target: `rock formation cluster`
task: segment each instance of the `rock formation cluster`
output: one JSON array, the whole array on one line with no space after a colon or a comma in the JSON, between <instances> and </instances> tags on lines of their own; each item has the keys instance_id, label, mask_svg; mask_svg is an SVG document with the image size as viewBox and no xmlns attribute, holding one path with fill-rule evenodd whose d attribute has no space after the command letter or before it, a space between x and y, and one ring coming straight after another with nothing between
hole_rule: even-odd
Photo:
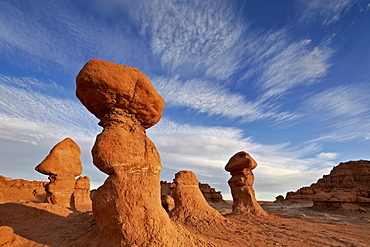
<instances>
[{"instance_id":1,"label":"rock formation cluster","mask_svg":"<svg viewBox=\"0 0 370 247\"><path fill-rule=\"evenodd\" d=\"M155 146L147 136L145 130L158 122L161 118L164 105L164 100L156 91L147 77L135 68L94 59L86 64L79 73L76 79L77 88L76 95L84 106L100 120L99 125L103 127L103 131L97 137L92 152L94 165L109 176L103 185L96 190L93 199L93 212L96 222L96 227L86 243L87 246L194 246L198 244L185 236L171 220L161 204L160 197L160 176L161 166L159 154Z\"/></svg>"},{"instance_id":2,"label":"rock formation cluster","mask_svg":"<svg viewBox=\"0 0 370 247\"><path fill-rule=\"evenodd\" d=\"M36 181L31 181L20 179L13 179L2 176L0 176L0 202L20 202L24 201L37 202L44 202L46 198L46 193L44 187L48 182Z\"/></svg>"},{"instance_id":3,"label":"rock formation cluster","mask_svg":"<svg viewBox=\"0 0 370 247\"><path fill-rule=\"evenodd\" d=\"M288 202L304 202L321 201L330 200L334 201L338 200L342 200L340 194L345 195L353 194L354 196L350 196L344 200L361 201L366 201L370 199L370 161L362 160L357 161L350 161L342 163L332 169L329 175L325 175L315 183L314 183L309 187L304 187L294 192L288 192L285 199Z\"/></svg>"},{"instance_id":4,"label":"rock formation cluster","mask_svg":"<svg viewBox=\"0 0 370 247\"><path fill-rule=\"evenodd\" d=\"M45 190L47 194L46 198L46 202L60 205L65 207L76 208L74 203L76 200L78 209L88 210L91 204L89 197L90 180L85 177L80 179L77 183L75 177L80 175L82 172L82 166L80 158L81 151L78 145L70 138L66 138L54 146L47 157L34 169L43 174L48 175L49 183L45 184ZM81 192L81 185L85 189L83 194ZM76 184L79 187L75 193ZM81 205L83 201L85 205Z\"/></svg>"},{"instance_id":5,"label":"rock formation cluster","mask_svg":"<svg viewBox=\"0 0 370 247\"><path fill-rule=\"evenodd\" d=\"M257 167L257 163L255 161L247 152L241 151L232 156L229 161L225 167L226 171L230 172L232 177L229 179L228 183L231 189L233 200L233 214L246 214L263 215L267 215L267 212L265 212L255 198L255 194L254 190L252 186L254 182L254 173L251 171Z\"/></svg>"}]
</instances>

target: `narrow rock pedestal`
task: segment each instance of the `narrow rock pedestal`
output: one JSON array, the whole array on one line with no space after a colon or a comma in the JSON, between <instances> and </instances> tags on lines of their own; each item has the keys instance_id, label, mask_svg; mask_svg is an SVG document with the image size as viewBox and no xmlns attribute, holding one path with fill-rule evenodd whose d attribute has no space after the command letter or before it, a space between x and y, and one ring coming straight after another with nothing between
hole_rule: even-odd
<instances>
[{"instance_id":1,"label":"narrow rock pedestal","mask_svg":"<svg viewBox=\"0 0 370 247\"><path fill-rule=\"evenodd\" d=\"M254 182L254 175L252 170L257 167L257 163L255 161L248 153L242 151L237 153L232 157L230 159L224 169L230 173L232 177L229 179L228 183L231 189L233 200L233 210L232 214L242 214L265 215L269 214L259 205L256 199L254 190L252 186Z\"/></svg>"}]
</instances>

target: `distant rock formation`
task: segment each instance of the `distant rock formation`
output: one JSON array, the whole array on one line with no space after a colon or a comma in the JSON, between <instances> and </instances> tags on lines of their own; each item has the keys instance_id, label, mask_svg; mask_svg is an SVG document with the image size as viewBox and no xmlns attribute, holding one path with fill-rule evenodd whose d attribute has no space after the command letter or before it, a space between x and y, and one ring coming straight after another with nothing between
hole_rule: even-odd
<instances>
[{"instance_id":1,"label":"distant rock formation","mask_svg":"<svg viewBox=\"0 0 370 247\"><path fill-rule=\"evenodd\" d=\"M176 185L172 192L172 196L174 199L175 204L175 208L169 212L171 219L186 225L199 227L200 225L213 226L217 225L221 225L225 224L226 220L222 217L220 213L209 205L205 199L199 188L199 182L197 178L193 172L189 171L181 171L177 173L176 172L174 182Z\"/></svg>"},{"instance_id":2,"label":"distant rock formation","mask_svg":"<svg viewBox=\"0 0 370 247\"><path fill-rule=\"evenodd\" d=\"M20 202L24 201L37 202L44 202L46 198L46 193L44 187L48 182L36 181L31 181L20 179L13 179L2 176L0 176L0 193L2 196L2 202L0 198L0 203L11 202Z\"/></svg>"},{"instance_id":3,"label":"distant rock formation","mask_svg":"<svg viewBox=\"0 0 370 247\"><path fill-rule=\"evenodd\" d=\"M231 188L231 191L233 199L233 210L232 214L244 214L265 215L269 214L260 206L255 197L255 193L252 186L254 182L254 173L251 171L257 167L257 163L255 161L247 152L241 151L232 156L229 161L225 167L225 170L231 173L231 177L228 183Z\"/></svg>"},{"instance_id":4,"label":"distant rock formation","mask_svg":"<svg viewBox=\"0 0 370 247\"><path fill-rule=\"evenodd\" d=\"M221 191L217 191L208 184L206 183L199 183L199 188L204 197L207 201L208 202L218 203L220 202L225 203L222 196ZM171 195L171 192L175 185L174 183L170 183L165 181L161 181L161 195Z\"/></svg>"},{"instance_id":5,"label":"distant rock formation","mask_svg":"<svg viewBox=\"0 0 370 247\"><path fill-rule=\"evenodd\" d=\"M46 201L53 204L57 204L66 207L73 207L72 202L72 195L74 191L76 180L74 178L82 173L82 166L80 158L81 151L78 145L70 138L66 138L54 146L50 153L35 169L41 173L49 176L50 183L45 185L45 189L47 193Z\"/></svg>"},{"instance_id":6,"label":"distant rock formation","mask_svg":"<svg viewBox=\"0 0 370 247\"><path fill-rule=\"evenodd\" d=\"M93 210L92 209L92 202L90 198L90 178L87 176L82 177L82 176L76 180L75 187L73 195L73 200L74 208L79 211L84 212Z\"/></svg>"},{"instance_id":7,"label":"distant rock formation","mask_svg":"<svg viewBox=\"0 0 370 247\"><path fill-rule=\"evenodd\" d=\"M324 197L335 201L338 194L332 194L340 191L344 192L348 192L355 195L358 201L367 201L370 197L370 161L362 160L358 161L350 161L343 163L341 163L337 166L333 167L329 175L325 175L315 183L311 184L311 186L301 188L295 192L288 192L285 198L285 202L296 203L317 201L315 202L324 201Z\"/></svg>"},{"instance_id":8,"label":"distant rock formation","mask_svg":"<svg viewBox=\"0 0 370 247\"><path fill-rule=\"evenodd\" d=\"M135 68L94 59L87 63L79 73L76 79L77 88L76 95L85 107L100 120L99 125L103 127L102 133L97 136L92 152L94 165L103 172L109 175L104 184L96 190L93 199L93 213L96 220L96 228L84 243L85 246L198 246L199 242L186 237L170 219L168 215L161 205L160 196L160 176L161 166L159 154L155 146L147 136L145 130L158 122L161 118L164 105L164 100L156 91L147 77Z\"/></svg>"}]
</instances>

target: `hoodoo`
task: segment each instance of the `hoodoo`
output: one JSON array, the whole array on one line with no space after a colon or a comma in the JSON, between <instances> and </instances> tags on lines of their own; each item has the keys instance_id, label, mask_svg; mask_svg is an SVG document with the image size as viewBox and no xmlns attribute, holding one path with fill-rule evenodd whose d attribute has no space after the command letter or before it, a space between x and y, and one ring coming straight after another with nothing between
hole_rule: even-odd
<instances>
[{"instance_id":1,"label":"hoodoo","mask_svg":"<svg viewBox=\"0 0 370 247\"><path fill-rule=\"evenodd\" d=\"M81 151L78 145L70 138L66 138L54 146L50 153L35 169L42 174L49 175L50 182L44 186L47 193L46 201L50 203L56 204L67 207L73 207L72 197L74 190L76 181L75 176L82 174L82 166L80 158Z\"/></svg>"},{"instance_id":2,"label":"hoodoo","mask_svg":"<svg viewBox=\"0 0 370 247\"><path fill-rule=\"evenodd\" d=\"M168 215L161 205L160 194L160 176L161 166L159 154L154 144L147 136L145 130L158 122L161 118L164 101L154 88L148 78L136 68L126 66L104 61L93 59L86 64L79 73L76 79L77 88L76 95L85 107L100 120L99 125L103 127L102 133L97 136L92 152L94 165L103 172L109 175L104 184L97 189L93 198L93 212L96 222L96 227L85 244L89 246L199 246L199 241L194 241L179 230L177 226L171 221Z\"/></svg>"},{"instance_id":3,"label":"hoodoo","mask_svg":"<svg viewBox=\"0 0 370 247\"><path fill-rule=\"evenodd\" d=\"M254 190L252 186L254 182L254 173L251 171L257 167L257 163L247 152L242 151L237 153L232 157L230 159L225 168L226 171L230 172L231 176L232 176L228 182L229 186L231 187L231 191L233 199L233 214L248 214L250 213L256 215L267 215L267 211L264 211L256 199Z\"/></svg>"}]
</instances>

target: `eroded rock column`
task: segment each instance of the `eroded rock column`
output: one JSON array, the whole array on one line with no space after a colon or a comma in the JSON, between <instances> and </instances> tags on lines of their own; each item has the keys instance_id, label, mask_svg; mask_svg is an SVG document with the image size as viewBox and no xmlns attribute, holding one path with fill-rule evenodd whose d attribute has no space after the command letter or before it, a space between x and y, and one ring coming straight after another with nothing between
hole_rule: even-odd
<instances>
[{"instance_id":1,"label":"eroded rock column","mask_svg":"<svg viewBox=\"0 0 370 247\"><path fill-rule=\"evenodd\" d=\"M97 189L93 198L93 213L96 220L96 228L89 238L88 246L196 246L195 242L185 238L171 221L168 215L162 207L160 199L160 174L161 168L160 157L155 146L146 135L145 129L150 127L157 123L161 117L164 104L164 100L155 90L147 77L135 68L94 59L88 62L80 72L76 79L77 84L76 95L88 110L101 120L98 124L104 127L102 133L97 136L92 152L94 165L103 172L109 175L104 184Z\"/></svg>"},{"instance_id":2,"label":"eroded rock column","mask_svg":"<svg viewBox=\"0 0 370 247\"><path fill-rule=\"evenodd\" d=\"M224 169L230 173L232 177L229 179L228 183L231 189L233 200L233 214L246 214L263 215L267 215L267 211L264 211L256 199L254 190L252 186L254 182L254 173L251 171L257 167L257 163L255 161L248 153L242 151L237 153L232 157L230 159Z\"/></svg>"}]
</instances>

